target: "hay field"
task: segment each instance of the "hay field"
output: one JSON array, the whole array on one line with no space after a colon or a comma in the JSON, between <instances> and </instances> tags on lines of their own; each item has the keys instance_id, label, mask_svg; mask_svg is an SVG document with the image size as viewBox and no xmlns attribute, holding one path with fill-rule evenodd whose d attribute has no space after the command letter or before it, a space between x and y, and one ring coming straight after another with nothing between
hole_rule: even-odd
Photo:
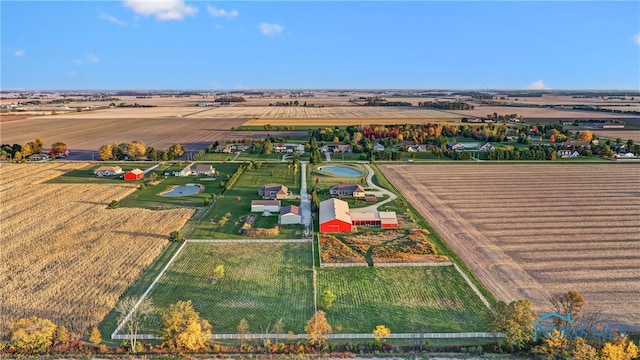
<instances>
[{"instance_id":1,"label":"hay field","mask_svg":"<svg viewBox=\"0 0 640 360\"><path fill-rule=\"evenodd\" d=\"M21 317L36 316L48 318L58 324L65 325L74 333L85 335L88 327L98 324L115 305L122 293L131 286L168 243L167 236L171 231L180 229L193 213L193 209L157 211L129 208L106 210L107 204L114 199L120 199L135 191L135 185L125 184L98 185L94 184L48 184L43 182L87 164L57 163L20 165L4 164L0 167L0 207L2 219L0 227L0 274L0 336L7 335L11 323Z\"/></svg>"},{"instance_id":2,"label":"hay field","mask_svg":"<svg viewBox=\"0 0 640 360\"><path fill-rule=\"evenodd\" d=\"M604 318L614 322L637 326L640 322L640 228L640 166L633 164L537 164L524 164L381 165L380 169L474 272L483 284L500 300L528 298L541 310L549 310L548 296L574 289L584 294L590 309L602 311Z\"/></svg>"}]
</instances>

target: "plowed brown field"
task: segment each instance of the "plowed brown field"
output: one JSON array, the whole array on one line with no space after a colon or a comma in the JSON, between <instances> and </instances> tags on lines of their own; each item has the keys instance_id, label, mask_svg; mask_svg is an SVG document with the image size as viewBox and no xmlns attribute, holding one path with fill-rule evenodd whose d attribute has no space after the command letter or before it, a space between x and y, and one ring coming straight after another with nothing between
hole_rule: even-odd
<instances>
[{"instance_id":1,"label":"plowed brown field","mask_svg":"<svg viewBox=\"0 0 640 360\"><path fill-rule=\"evenodd\" d=\"M381 170L475 273L482 282L498 299L507 301L523 298L531 299L540 311L549 310L549 296L575 289L584 295L589 309L601 312L606 320L640 327L640 216L640 166L635 164L525 164L379 165Z\"/></svg>"},{"instance_id":2,"label":"plowed brown field","mask_svg":"<svg viewBox=\"0 0 640 360\"><path fill-rule=\"evenodd\" d=\"M127 208L107 210L107 205L111 200L123 198L135 190L135 185L47 184L42 182L87 164L50 163L22 165L2 164L0 168L0 285L0 336L6 336L11 323L21 317L38 316L48 318L60 325L64 325L77 334L85 334L88 327L98 324L114 306L124 291L131 286L168 243L167 236L171 231L180 229L193 213L193 209L180 209L161 211Z\"/></svg>"}]
</instances>

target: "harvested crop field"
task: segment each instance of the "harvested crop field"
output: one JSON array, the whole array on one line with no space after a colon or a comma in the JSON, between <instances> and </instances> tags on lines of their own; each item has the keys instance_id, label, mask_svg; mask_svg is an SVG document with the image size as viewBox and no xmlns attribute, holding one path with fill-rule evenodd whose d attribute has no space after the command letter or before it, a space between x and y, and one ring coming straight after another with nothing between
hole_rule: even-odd
<instances>
[{"instance_id":1,"label":"harvested crop field","mask_svg":"<svg viewBox=\"0 0 640 360\"><path fill-rule=\"evenodd\" d=\"M241 131L231 131L232 127L239 127L247 119L211 118L199 118L167 116L159 117L161 113L145 114L144 109L126 109L119 113L120 109L112 109L113 113L108 110L82 113L74 115L42 116L2 123L2 142L23 144L38 138L43 139L46 147L57 141L62 141L68 144L72 154L79 151L87 151L97 153L98 148L107 143L139 140L156 149L167 149L174 143L181 143L187 151L199 151L215 141L257 137L263 138L267 135L263 132ZM278 136L285 134L273 130L269 135ZM92 159L90 155L84 159ZM296 135L289 132L287 135Z\"/></svg>"},{"instance_id":2,"label":"harvested crop field","mask_svg":"<svg viewBox=\"0 0 640 360\"><path fill-rule=\"evenodd\" d=\"M136 190L136 186L129 184L49 184L44 182L69 171L83 167L88 164L55 162L39 164L2 164L0 171L1 190L0 197L2 220L0 224L0 281L2 288L0 295L0 337L8 334L10 324L19 318L33 316L45 317L79 335L85 335L88 328L99 323L115 305L122 293L131 286L168 243L167 236L171 231L180 229L193 213L193 209L180 209L161 211L126 208L107 210L107 204L114 199L121 199Z\"/></svg>"},{"instance_id":3,"label":"harvested crop field","mask_svg":"<svg viewBox=\"0 0 640 360\"><path fill-rule=\"evenodd\" d=\"M549 310L548 297L574 289L584 294L589 309L602 312L603 319L632 326L640 326L640 244L640 167L635 164L537 164L379 165L380 169L474 272L483 284L500 300L531 299L540 311Z\"/></svg>"},{"instance_id":4,"label":"harvested crop field","mask_svg":"<svg viewBox=\"0 0 640 360\"><path fill-rule=\"evenodd\" d=\"M640 130L591 130L597 137L615 139L620 138L625 142L630 139L637 143L640 143Z\"/></svg>"}]
</instances>

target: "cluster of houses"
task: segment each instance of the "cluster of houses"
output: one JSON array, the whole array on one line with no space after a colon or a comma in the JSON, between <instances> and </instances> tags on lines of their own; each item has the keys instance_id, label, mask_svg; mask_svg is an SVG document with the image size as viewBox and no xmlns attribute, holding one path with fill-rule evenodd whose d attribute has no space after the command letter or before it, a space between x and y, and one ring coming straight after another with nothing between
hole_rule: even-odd
<instances>
[{"instance_id":1,"label":"cluster of houses","mask_svg":"<svg viewBox=\"0 0 640 360\"><path fill-rule=\"evenodd\" d=\"M278 213L278 223L281 225L298 224L302 224L302 216L300 208L295 205L281 206L281 200L291 198L291 193L285 185L273 183L269 183L262 186L258 191L258 195L262 197L262 200L252 200L251 205L251 212L257 212L268 216L272 213Z\"/></svg>"},{"instance_id":2,"label":"cluster of houses","mask_svg":"<svg viewBox=\"0 0 640 360\"><path fill-rule=\"evenodd\" d=\"M242 152L247 151L251 149L251 145L242 143L232 144L219 145L214 148L214 152L221 153L231 153ZM284 143L277 143L273 145L273 152L278 153L292 153L297 152L301 154L304 153L304 145L300 144Z\"/></svg>"},{"instance_id":3,"label":"cluster of houses","mask_svg":"<svg viewBox=\"0 0 640 360\"><path fill-rule=\"evenodd\" d=\"M327 152L338 153L351 153L352 149L350 144L329 144L331 145L326 145L322 146L319 150L323 153Z\"/></svg>"}]
</instances>

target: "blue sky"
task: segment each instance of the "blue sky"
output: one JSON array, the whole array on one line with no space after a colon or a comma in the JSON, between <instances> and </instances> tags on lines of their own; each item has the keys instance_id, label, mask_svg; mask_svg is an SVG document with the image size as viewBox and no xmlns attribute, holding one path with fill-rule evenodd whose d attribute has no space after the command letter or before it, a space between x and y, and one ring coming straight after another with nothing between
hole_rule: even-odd
<instances>
[{"instance_id":1,"label":"blue sky","mask_svg":"<svg viewBox=\"0 0 640 360\"><path fill-rule=\"evenodd\" d=\"M640 1L545 2L485 1L462 2L302 1L238 1L234 2L169 0L79 1L2 1L1 6L1 88L40 90L63 89L315 89L338 88L453 89L640 89Z\"/></svg>"}]
</instances>

